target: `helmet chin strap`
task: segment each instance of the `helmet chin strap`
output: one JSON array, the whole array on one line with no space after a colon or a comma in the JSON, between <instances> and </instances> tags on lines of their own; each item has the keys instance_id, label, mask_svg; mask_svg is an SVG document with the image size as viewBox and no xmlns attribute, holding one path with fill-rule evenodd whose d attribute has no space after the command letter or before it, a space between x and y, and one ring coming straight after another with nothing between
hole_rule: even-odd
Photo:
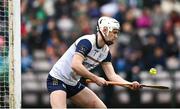
<instances>
[{"instance_id":1,"label":"helmet chin strap","mask_svg":"<svg viewBox=\"0 0 180 109\"><path fill-rule=\"evenodd\" d=\"M113 42L111 41L107 41L105 38L105 33L103 36L103 33L99 30L100 33L102 38L106 45L107 43L108 46L113 44Z\"/></svg>"}]
</instances>

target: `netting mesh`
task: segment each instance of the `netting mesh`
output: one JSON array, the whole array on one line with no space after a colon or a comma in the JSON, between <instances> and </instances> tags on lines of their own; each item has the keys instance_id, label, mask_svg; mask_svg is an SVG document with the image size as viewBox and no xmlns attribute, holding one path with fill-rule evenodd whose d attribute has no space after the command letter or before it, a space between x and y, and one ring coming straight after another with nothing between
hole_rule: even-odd
<instances>
[{"instance_id":1,"label":"netting mesh","mask_svg":"<svg viewBox=\"0 0 180 109\"><path fill-rule=\"evenodd\" d=\"M8 0L0 0L0 108L5 108L9 107L9 82L8 78L9 72L9 62L8 58L9 48L9 43L8 26Z\"/></svg>"}]
</instances>

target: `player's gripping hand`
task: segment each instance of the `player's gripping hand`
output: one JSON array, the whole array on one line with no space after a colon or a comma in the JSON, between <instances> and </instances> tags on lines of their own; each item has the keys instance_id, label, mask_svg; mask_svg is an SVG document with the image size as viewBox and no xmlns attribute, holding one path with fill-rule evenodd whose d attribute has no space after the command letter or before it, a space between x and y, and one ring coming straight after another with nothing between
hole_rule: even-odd
<instances>
[{"instance_id":1,"label":"player's gripping hand","mask_svg":"<svg viewBox=\"0 0 180 109\"><path fill-rule=\"evenodd\" d=\"M142 87L139 82L135 81L133 81L131 87L130 85L130 89L134 90L138 90L138 89L142 88Z\"/></svg>"},{"instance_id":2,"label":"player's gripping hand","mask_svg":"<svg viewBox=\"0 0 180 109\"><path fill-rule=\"evenodd\" d=\"M101 77L96 77L94 81L97 85L101 86L108 85L107 81L103 78Z\"/></svg>"}]
</instances>

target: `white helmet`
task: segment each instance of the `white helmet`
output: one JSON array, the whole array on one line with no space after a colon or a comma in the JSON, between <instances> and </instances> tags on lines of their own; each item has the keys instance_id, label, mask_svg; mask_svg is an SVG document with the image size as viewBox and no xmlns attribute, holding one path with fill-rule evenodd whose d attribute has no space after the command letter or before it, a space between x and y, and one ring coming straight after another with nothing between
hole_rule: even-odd
<instances>
[{"instance_id":1,"label":"white helmet","mask_svg":"<svg viewBox=\"0 0 180 109\"><path fill-rule=\"evenodd\" d=\"M108 34L109 36L109 31L113 31L113 29L115 29L120 30L120 26L119 22L115 19L110 17L102 16L104 17L100 17L97 23L97 31L99 31L104 41L107 45L109 45L113 44L113 42L109 40ZM103 31L104 27L108 28L106 35Z\"/></svg>"},{"instance_id":2,"label":"white helmet","mask_svg":"<svg viewBox=\"0 0 180 109\"><path fill-rule=\"evenodd\" d=\"M104 28L102 27L107 27L109 31L113 31L111 30L116 29L120 30L120 26L119 22L115 19L110 17L104 16L99 18L97 26L99 26L97 28L98 32L100 29L100 31Z\"/></svg>"}]
</instances>

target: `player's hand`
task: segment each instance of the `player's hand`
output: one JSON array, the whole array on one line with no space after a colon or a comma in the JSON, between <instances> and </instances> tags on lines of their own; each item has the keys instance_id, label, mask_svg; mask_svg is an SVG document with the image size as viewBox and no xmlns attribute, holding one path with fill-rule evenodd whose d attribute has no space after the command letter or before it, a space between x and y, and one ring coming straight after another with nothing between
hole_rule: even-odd
<instances>
[{"instance_id":1,"label":"player's hand","mask_svg":"<svg viewBox=\"0 0 180 109\"><path fill-rule=\"evenodd\" d=\"M97 77L94 82L98 85L101 86L108 85L107 81L105 79L101 77Z\"/></svg>"},{"instance_id":2,"label":"player's hand","mask_svg":"<svg viewBox=\"0 0 180 109\"><path fill-rule=\"evenodd\" d=\"M139 82L135 81L133 81L131 87L129 88L133 90L137 90L141 88L142 88L142 87Z\"/></svg>"}]
</instances>

